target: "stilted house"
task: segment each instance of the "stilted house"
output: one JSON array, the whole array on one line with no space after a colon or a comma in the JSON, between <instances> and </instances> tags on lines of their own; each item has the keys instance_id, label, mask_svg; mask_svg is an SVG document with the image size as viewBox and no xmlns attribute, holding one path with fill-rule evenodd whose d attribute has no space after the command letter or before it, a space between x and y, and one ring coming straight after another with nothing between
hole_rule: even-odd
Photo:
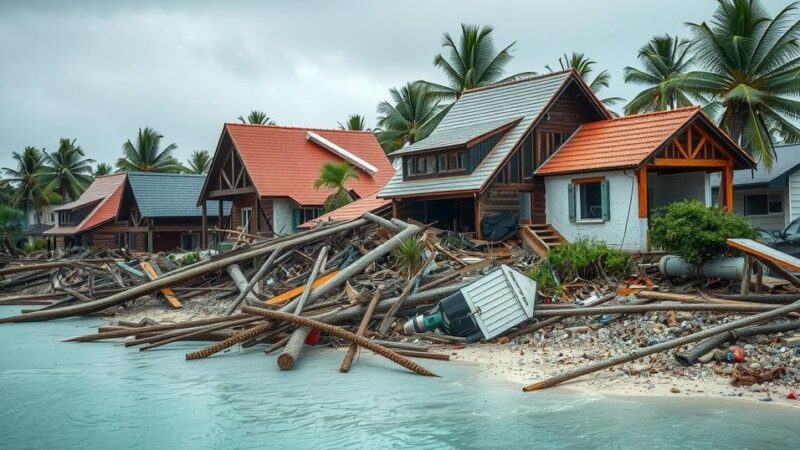
<instances>
[{"instance_id":1,"label":"stilted house","mask_svg":"<svg viewBox=\"0 0 800 450\"><path fill-rule=\"evenodd\" d=\"M696 107L620 118L614 118L573 70L465 91L429 137L390 155L402 159L402 167L377 197L393 200L393 216L437 223L437 227L462 232L474 232L478 239L492 233L501 216L518 222L524 242L542 255L557 242L591 236L628 250L647 250L648 217L654 208L677 200L697 198L711 205L710 173L722 172L723 206L732 209L732 170L754 168L755 162Z\"/></svg>"},{"instance_id":2,"label":"stilted house","mask_svg":"<svg viewBox=\"0 0 800 450\"><path fill-rule=\"evenodd\" d=\"M57 225L44 233L55 239L57 247L84 246L96 246L112 248L128 248L135 251L159 252L177 249L190 250L198 248L201 234L201 209L196 203L205 179L205 175L151 173L147 172L131 172L96 178L79 199L56 208ZM218 205L215 201L206 208L216 215ZM230 203L223 207L225 217L230 213Z\"/></svg>"},{"instance_id":3,"label":"stilted house","mask_svg":"<svg viewBox=\"0 0 800 450\"><path fill-rule=\"evenodd\" d=\"M229 222L207 211L204 218L222 229L240 229L250 234L281 235L297 232L300 224L321 216L325 199L333 192L313 187L324 163L346 161L355 168L359 179L346 182L352 196L357 199L378 191L393 174L393 168L372 132L225 123L207 177L197 204L201 206L206 201L231 201L233 206Z\"/></svg>"}]
</instances>

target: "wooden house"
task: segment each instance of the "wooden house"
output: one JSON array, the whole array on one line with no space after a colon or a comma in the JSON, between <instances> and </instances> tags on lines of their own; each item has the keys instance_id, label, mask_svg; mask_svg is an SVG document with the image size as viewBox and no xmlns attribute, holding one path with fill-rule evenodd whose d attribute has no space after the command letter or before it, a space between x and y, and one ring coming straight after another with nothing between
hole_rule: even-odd
<instances>
[{"instance_id":1,"label":"wooden house","mask_svg":"<svg viewBox=\"0 0 800 450\"><path fill-rule=\"evenodd\" d=\"M572 240L583 236L600 238L615 246L631 250L646 250L648 217L654 207L685 198L698 198L711 205L710 173L722 171L723 205L730 210L732 170L755 167L755 162L696 107L614 119L575 71L566 71L465 91L430 136L391 155L401 159L403 170L397 172L377 197L393 200L393 216L437 223L436 227L483 235L487 219L502 214L517 219L526 243L541 253L563 239Z\"/></svg>"},{"instance_id":2,"label":"wooden house","mask_svg":"<svg viewBox=\"0 0 800 450\"><path fill-rule=\"evenodd\" d=\"M326 189L317 189L313 186L324 163L346 161L354 167L359 179L348 181L347 185L356 199L378 191L393 174L393 167L378 143L372 132L225 123L209 171L197 204L201 205L207 201L230 201L233 205L230 221L226 221L206 211L206 220L224 229L240 229L250 234L279 235L295 233L300 225L321 215L324 201L332 192Z\"/></svg>"}]
</instances>

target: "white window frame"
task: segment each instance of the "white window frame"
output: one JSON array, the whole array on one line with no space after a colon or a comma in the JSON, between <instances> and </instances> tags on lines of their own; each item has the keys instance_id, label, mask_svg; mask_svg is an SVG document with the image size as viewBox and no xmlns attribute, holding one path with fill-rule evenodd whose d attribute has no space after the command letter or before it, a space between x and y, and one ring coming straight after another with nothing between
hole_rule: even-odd
<instances>
[{"instance_id":1,"label":"white window frame","mask_svg":"<svg viewBox=\"0 0 800 450\"><path fill-rule=\"evenodd\" d=\"M246 208L241 208L240 213L242 232L249 232L249 227L252 217L253 207L244 207Z\"/></svg>"},{"instance_id":2,"label":"white window frame","mask_svg":"<svg viewBox=\"0 0 800 450\"><path fill-rule=\"evenodd\" d=\"M576 223L580 223L584 224L591 223L603 223L604 221L603 217L602 194L602 181L592 181L590 182L586 182L576 183L574 191L575 199L575 217ZM581 200L581 192L584 187L588 185L592 185L595 184L599 187L601 195L599 218L585 218L582 216L583 208Z\"/></svg>"}]
</instances>

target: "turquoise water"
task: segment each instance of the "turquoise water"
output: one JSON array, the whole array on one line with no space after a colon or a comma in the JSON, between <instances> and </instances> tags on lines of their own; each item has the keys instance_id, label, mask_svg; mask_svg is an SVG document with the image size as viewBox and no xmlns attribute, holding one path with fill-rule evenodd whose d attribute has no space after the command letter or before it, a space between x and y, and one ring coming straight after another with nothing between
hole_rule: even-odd
<instances>
[{"instance_id":1,"label":"turquoise water","mask_svg":"<svg viewBox=\"0 0 800 450\"><path fill-rule=\"evenodd\" d=\"M116 343L61 343L67 337L94 332L95 318L0 326L0 448L341 448L527 448L536 447L559 448L783 448L797 446L800 410L732 401L694 401L690 399L618 399L557 390L526 394L504 380L477 376L473 367L452 362L419 361L443 377L435 379L417 376L374 355L362 354L348 375L337 372L343 352L315 348L292 372L278 371L274 356L265 356L259 348L241 353L237 350L205 360L186 362L183 353L200 346L196 343L179 344L143 353ZM0 316L12 315L19 308L0 307Z\"/></svg>"}]
</instances>

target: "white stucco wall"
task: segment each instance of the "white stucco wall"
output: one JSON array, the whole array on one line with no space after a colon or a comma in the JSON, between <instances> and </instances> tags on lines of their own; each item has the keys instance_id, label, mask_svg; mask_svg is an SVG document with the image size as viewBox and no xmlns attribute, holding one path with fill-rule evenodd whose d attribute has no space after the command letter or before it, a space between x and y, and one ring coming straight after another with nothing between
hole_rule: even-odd
<instances>
[{"instance_id":1,"label":"white stucco wall","mask_svg":"<svg viewBox=\"0 0 800 450\"><path fill-rule=\"evenodd\" d=\"M276 233L281 235L294 233L298 230L293 229L292 216L292 209L295 208L293 201L287 198L274 198L273 203L273 228Z\"/></svg>"},{"instance_id":2,"label":"white stucco wall","mask_svg":"<svg viewBox=\"0 0 800 450\"><path fill-rule=\"evenodd\" d=\"M584 237L592 237L606 241L609 245L629 251L647 251L647 220L638 218L638 198L634 171L609 171L599 173L553 176L545 178L546 192L546 219L569 241ZM605 177L609 184L610 221L598 223L569 222L568 186L574 179L588 176L594 177L599 176Z\"/></svg>"}]
</instances>

